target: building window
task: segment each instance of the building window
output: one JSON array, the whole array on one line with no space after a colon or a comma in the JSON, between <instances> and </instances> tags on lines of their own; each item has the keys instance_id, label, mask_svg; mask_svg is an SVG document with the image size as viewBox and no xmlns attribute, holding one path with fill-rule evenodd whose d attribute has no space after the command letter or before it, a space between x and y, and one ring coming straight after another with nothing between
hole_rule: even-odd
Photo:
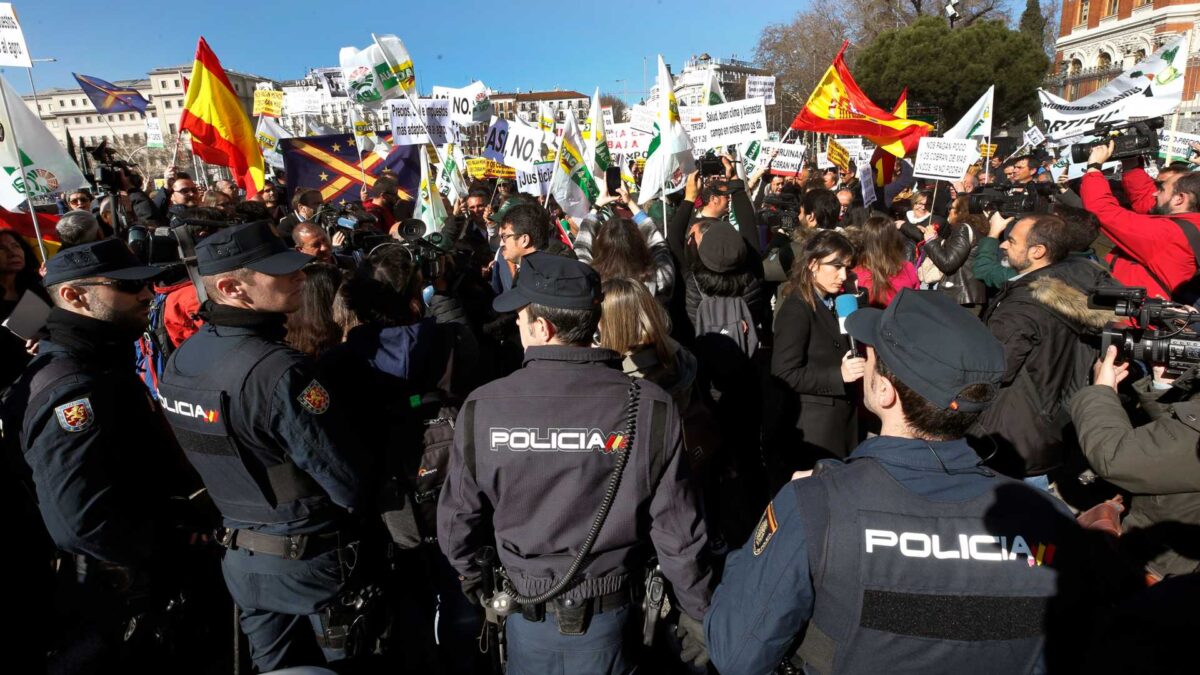
<instances>
[{"instance_id":1,"label":"building window","mask_svg":"<svg viewBox=\"0 0 1200 675\"><path fill-rule=\"evenodd\" d=\"M81 118L79 117L74 117L74 124L79 125L81 122Z\"/></svg>"},{"instance_id":2,"label":"building window","mask_svg":"<svg viewBox=\"0 0 1200 675\"><path fill-rule=\"evenodd\" d=\"M70 104L72 107L76 105L76 100L74 99L70 99Z\"/></svg>"},{"instance_id":3,"label":"building window","mask_svg":"<svg viewBox=\"0 0 1200 675\"><path fill-rule=\"evenodd\" d=\"M1082 62L1078 59L1074 59L1070 62L1069 69L1069 74L1078 74L1082 69Z\"/></svg>"},{"instance_id":4,"label":"building window","mask_svg":"<svg viewBox=\"0 0 1200 675\"><path fill-rule=\"evenodd\" d=\"M169 100L165 100L164 103L164 108L169 109L171 108L171 101Z\"/></svg>"},{"instance_id":5,"label":"building window","mask_svg":"<svg viewBox=\"0 0 1200 675\"><path fill-rule=\"evenodd\" d=\"M1097 60L1097 68L1109 68L1112 64L1112 60L1111 55L1103 51L1099 53Z\"/></svg>"},{"instance_id":6,"label":"building window","mask_svg":"<svg viewBox=\"0 0 1200 675\"><path fill-rule=\"evenodd\" d=\"M1145 49L1141 49L1136 52L1135 57L1136 62L1139 62L1145 60L1147 56L1147 53Z\"/></svg>"},{"instance_id":7,"label":"building window","mask_svg":"<svg viewBox=\"0 0 1200 675\"><path fill-rule=\"evenodd\" d=\"M177 133L176 124L172 123L170 124L169 125L169 133L173 135Z\"/></svg>"},{"instance_id":8,"label":"building window","mask_svg":"<svg viewBox=\"0 0 1200 675\"><path fill-rule=\"evenodd\" d=\"M1078 12L1078 20L1076 24L1081 26L1087 24L1088 18L1090 0L1080 0L1080 6Z\"/></svg>"},{"instance_id":9,"label":"building window","mask_svg":"<svg viewBox=\"0 0 1200 675\"><path fill-rule=\"evenodd\" d=\"M1107 0L1107 5L1106 12L1104 16L1107 17L1115 15L1117 12L1117 8L1119 0Z\"/></svg>"},{"instance_id":10,"label":"building window","mask_svg":"<svg viewBox=\"0 0 1200 675\"><path fill-rule=\"evenodd\" d=\"M180 80L179 79L175 79L174 82L174 87L178 88L179 87L181 86Z\"/></svg>"},{"instance_id":11,"label":"building window","mask_svg":"<svg viewBox=\"0 0 1200 675\"><path fill-rule=\"evenodd\" d=\"M85 116L85 119L86 123L90 124L93 121L91 116Z\"/></svg>"}]
</instances>

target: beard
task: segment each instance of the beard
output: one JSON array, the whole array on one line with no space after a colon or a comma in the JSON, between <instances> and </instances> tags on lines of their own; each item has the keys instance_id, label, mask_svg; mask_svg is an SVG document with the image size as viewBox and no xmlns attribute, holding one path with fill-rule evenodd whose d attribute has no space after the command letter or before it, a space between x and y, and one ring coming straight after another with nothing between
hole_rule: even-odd
<instances>
[{"instance_id":1,"label":"beard","mask_svg":"<svg viewBox=\"0 0 1200 675\"><path fill-rule=\"evenodd\" d=\"M1165 206L1156 203L1150 210L1147 214L1154 215L1170 215L1169 212Z\"/></svg>"}]
</instances>

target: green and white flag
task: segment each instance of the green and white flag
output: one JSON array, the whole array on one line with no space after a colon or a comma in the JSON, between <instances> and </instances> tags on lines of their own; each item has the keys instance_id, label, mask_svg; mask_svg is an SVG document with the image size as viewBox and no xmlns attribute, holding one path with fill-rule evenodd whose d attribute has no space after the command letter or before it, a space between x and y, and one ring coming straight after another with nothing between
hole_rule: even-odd
<instances>
[{"instance_id":1,"label":"green and white flag","mask_svg":"<svg viewBox=\"0 0 1200 675\"><path fill-rule=\"evenodd\" d=\"M442 162L439 168L437 182L438 191L453 204L460 198L467 196L468 188L462 173L465 168L465 161L460 145L456 143L449 143L445 148Z\"/></svg>"},{"instance_id":2,"label":"green and white flag","mask_svg":"<svg viewBox=\"0 0 1200 675\"><path fill-rule=\"evenodd\" d=\"M682 188L688 173L694 170L693 145L681 123L677 101L674 92L672 79L660 54L659 56L657 85L659 94L654 110L653 137L649 144L638 201L644 204L664 193L670 194Z\"/></svg>"},{"instance_id":3,"label":"green and white flag","mask_svg":"<svg viewBox=\"0 0 1200 675\"><path fill-rule=\"evenodd\" d=\"M612 160L609 152L599 89L597 87L592 100L589 114L585 120L582 134L585 150L585 161L596 185L598 192L606 189L605 180L605 173L612 164Z\"/></svg>"},{"instance_id":4,"label":"green and white flag","mask_svg":"<svg viewBox=\"0 0 1200 675\"><path fill-rule=\"evenodd\" d=\"M440 194L437 189L436 182L431 170L426 147L422 146L420 150L421 174L418 190L418 197L414 217L424 221L428 233L441 232L448 216Z\"/></svg>"},{"instance_id":5,"label":"green and white flag","mask_svg":"<svg viewBox=\"0 0 1200 675\"><path fill-rule=\"evenodd\" d=\"M339 56L340 64L352 100L361 105L377 107L385 100L400 97L406 92L415 95L415 72L412 61L402 40L394 35L378 36L378 44L373 44L362 50L352 47L341 48Z\"/></svg>"},{"instance_id":6,"label":"green and white flag","mask_svg":"<svg viewBox=\"0 0 1200 675\"><path fill-rule=\"evenodd\" d=\"M25 202L27 192L31 198L67 192L87 185L87 181L65 150L10 86L5 78L0 77L11 117L7 119L0 107L0 127L4 132L0 137L0 206L15 211ZM21 140L19 148L15 139Z\"/></svg>"},{"instance_id":7,"label":"green and white flag","mask_svg":"<svg viewBox=\"0 0 1200 675\"><path fill-rule=\"evenodd\" d=\"M944 138L964 139L975 138L989 138L992 134L992 125L994 94L994 84L984 94L953 127L942 134Z\"/></svg>"},{"instance_id":8,"label":"green and white flag","mask_svg":"<svg viewBox=\"0 0 1200 675\"><path fill-rule=\"evenodd\" d=\"M550 187L550 191L566 215L576 218L582 218L587 215L599 193L592 175L585 160L585 146L573 114L567 114L565 127L560 143Z\"/></svg>"},{"instance_id":9,"label":"green and white flag","mask_svg":"<svg viewBox=\"0 0 1200 675\"><path fill-rule=\"evenodd\" d=\"M554 161L556 152L557 140L555 115L553 111L549 106L547 102L543 101L538 103L537 122L535 126L543 132L543 160Z\"/></svg>"},{"instance_id":10,"label":"green and white flag","mask_svg":"<svg viewBox=\"0 0 1200 675\"><path fill-rule=\"evenodd\" d=\"M284 169L284 159L279 147L281 139L291 138L292 134L281 126L277 118L260 116L256 133L256 137L265 161L274 168Z\"/></svg>"},{"instance_id":11,"label":"green and white flag","mask_svg":"<svg viewBox=\"0 0 1200 675\"><path fill-rule=\"evenodd\" d=\"M709 74L706 80L699 105L703 106L710 105L726 104L727 100L722 89L715 70L710 69Z\"/></svg>"}]
</instances>

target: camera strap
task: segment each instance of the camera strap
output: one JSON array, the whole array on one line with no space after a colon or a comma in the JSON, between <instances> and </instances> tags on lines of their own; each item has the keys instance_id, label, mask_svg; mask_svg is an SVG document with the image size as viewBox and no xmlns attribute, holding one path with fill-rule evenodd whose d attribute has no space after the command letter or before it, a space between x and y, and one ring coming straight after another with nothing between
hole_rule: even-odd
<instances>
[{"instance_id":1,"label":"camera strap","mask_svg":"<svg viewBox=\"0 0 1200 675\"><path fill-rule=\"evenodd\" d=\"M186 225L180 225L172 229L178 243L180 257L185 266L190 280L195 288L199 306L203 306L208 298L200 275L198 271L195 248L195 243Z\"/></svg>"},{"instance_id":2,"label":"camera strap","mask_svg":"<svg viewBox=\"0 0 1200 675\"><path fill-rule=\"evenodd\" d=\"M1149 266L1144 266L1149 274L1170 296L1170 300L1191 304L1196 301L1198 294L1196 284L1197 278L1200 274L1200 229L1193 223L1186 219L1172 217L1171 220L1181 229L1187 240L1191 249L1196 267L1196 274L1189 280L1180 285L1180 294L1176 294L1176 289L1167 284L1150 270Z\"/></svg>"}]
</instances>

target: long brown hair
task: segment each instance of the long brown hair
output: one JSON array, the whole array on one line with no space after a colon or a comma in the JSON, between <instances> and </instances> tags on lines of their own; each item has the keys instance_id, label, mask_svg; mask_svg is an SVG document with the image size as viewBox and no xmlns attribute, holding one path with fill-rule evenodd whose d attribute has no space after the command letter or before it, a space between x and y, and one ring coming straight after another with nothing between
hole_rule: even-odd
<instances>
[{"instance_id":1,"label":"long brown hair","mask_svg":"<svg viewBox=\"0 0 1200 675\"><path fill-rule=\"evenodd\" d=\"M661 364L668 367L673 367L675 355L669 340L662 308L641 282L626 278L614 278L602 282L603 296L600 335L600 346L624 355L644 346L653 346Z\"/></svg>"},{"instance_id":2,"label":"long brown hair","mask_svg":"<svg viewBox=\"0 0 1200 675\"><path fill-rule=\"evenodd\" d=\"M286 341L288 345L315 358L342 342L343 327L334 320L333 313L334 298L342 282L342 274L336 267L319 263L309 263L304 269L306 274L301 293L301 304L298 310L288 315Z\"/></svg>"},{"instance_id":3,"label":"long brown hair","mask_svg":"<svg viewBox=\"0 0 1200 675\"><path fill-rule=\"evenodd\" d=\"M853 245L844 235L834 230L819 230L805 241L800 254L793 262L789 279L787 292L794 295L815 308L816 295L812 271L809 264L813 261L820 261L833 254L838 254L849 261L853 260L855 253Z\"/></svg>"},{"instance_id":4,"label":"long brown hair","mask_svg":"<svg viewBox=\"0 0 1200 675\"><path fill-rule=\"evenodd\" d=\"M871 303L881 302L894 290L891 281L903 268L907 260L905 242L903 236L892 221L882 216L873 216L866 221L862 227L862 246L859 258L859 265L869 271L872 277L868 298Z\"/></svg>"},{"instance_id":5,"label":"long brown hair","mask_svg":"<svg viewBox=\"0 0 1200 675\"><path fill-rule=\"evenodd\" d=\"M970 200L968 194L959 194L951 204L951 214L956 217L957 222L952 224L956 227L968 226L975 230L973 241L977 241L988 234L989 229L987 219L981 214L969 214L969 204Z\"/></svg>"},{"instance_id":6,"label":"long brown hair","mask_svg":"<svg viewBox=\"0 0 1200 675\"><path fill-rule=\"evenodd\" d=\"M611 218L600 225L593 246L593 257L591 265L603 280L618 278L627 278L642 281L647 281L654 277L654 265L651 253L644 237L636 224L627 219Z\"/></svg>"}]
</instances>

